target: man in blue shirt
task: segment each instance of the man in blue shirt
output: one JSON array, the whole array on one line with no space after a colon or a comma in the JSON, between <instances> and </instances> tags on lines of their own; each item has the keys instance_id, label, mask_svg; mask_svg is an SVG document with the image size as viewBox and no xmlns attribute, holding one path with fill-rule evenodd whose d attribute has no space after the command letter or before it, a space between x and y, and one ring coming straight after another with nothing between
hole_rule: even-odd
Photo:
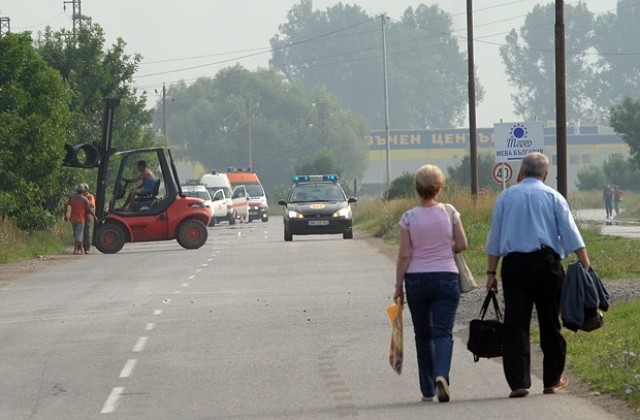
<instances>
[{"instance_id":1,"label":"man in blue shirt","mask_svg":"<svg viewBox=\"0 0 640 420\"><path fill-rule=\"evenodd\" d=\"M488 255L487 289L497 291L496 269L502 256L501 274L505 305L503 354L503 367L506 379L512 391L510 397L514 398L527 396L531 385L530 368L530 326L532 311L535 303L539 323L541 348L543 352L543 393L552 394L567 386L568 380L563 374L566 358L566 343L560 331L559 305L564 274L561 259L574 251L584 268L588 270L590 263L584 242L574 220L566 200L561 194L544 184L548 173L549 160L543 153L533 153L524 157L518 177L518 184L503 191L498 197L494 206L485 251Z\"/></svg>"}]
</instances>

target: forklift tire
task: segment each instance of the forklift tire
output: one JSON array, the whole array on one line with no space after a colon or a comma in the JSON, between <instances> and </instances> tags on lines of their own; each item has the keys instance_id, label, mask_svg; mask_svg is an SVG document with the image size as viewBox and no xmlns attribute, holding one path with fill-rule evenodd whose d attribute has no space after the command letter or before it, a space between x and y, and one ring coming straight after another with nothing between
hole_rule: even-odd
<instances>
[{"instance_id":1,"label":"forklift tire","mask_svg":"<svg viewBox=\"0 0 640 420\"><path fill-rule=\"evenodd\" d=\"M126 236L124 230L119 225L112 223L106 223L99 227L96 232L95 243L95 247L101 252L105 254L113 254L119 252L123 247L126 240Z\"/></svg>"},{"instance_id":2,"label":"forklift tire","mask_svg":"<svg viewBox=\"0 0 640 420\"><path fill-rule=\"evenodd\" d=\"M206 243L208 236L208 231L206 226L201 221L193 219L185 220L178 228L176 240L183 247L187 249L198 249Z\"/></svg>"}]
</instances>

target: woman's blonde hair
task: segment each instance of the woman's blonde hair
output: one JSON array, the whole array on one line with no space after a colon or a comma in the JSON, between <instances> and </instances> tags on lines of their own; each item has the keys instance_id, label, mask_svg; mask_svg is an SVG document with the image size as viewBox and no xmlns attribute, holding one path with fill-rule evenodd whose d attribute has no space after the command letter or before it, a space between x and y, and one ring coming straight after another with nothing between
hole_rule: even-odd
<instances>
[{"instance_id":1,"label":"woman's blonde hair","mask_svg":"<svg viewBox=\"0 0 640 420\"><path fill-rule=\"evenodd\" d=\"M430 164L426 164L419 168L415 176L415 189L419 196L424 199L430 199L436 197L444 186L445 178L439 167Z\"/></svg>"}]
</instances>

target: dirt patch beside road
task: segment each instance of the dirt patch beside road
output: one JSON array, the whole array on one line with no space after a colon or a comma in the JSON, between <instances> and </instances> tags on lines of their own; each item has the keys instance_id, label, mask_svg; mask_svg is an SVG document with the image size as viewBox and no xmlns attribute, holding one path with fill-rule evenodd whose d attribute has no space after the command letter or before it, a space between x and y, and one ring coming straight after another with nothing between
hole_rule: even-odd
<instances>
[{"instance_id":1,"label":"dirt patch beside road","mask_svg":"<svg viewBox=\"0 0 640 420\"><path fill-rule=\"evenodd\" d=\"M0 264L0 288L4 287L9 281L17 279L25 275L57 265L65 263L76 258L81 258L84 256L64 255L49 255L45 256L41 256L37 258L14 263Z\"/></svg>"}]
</instances>

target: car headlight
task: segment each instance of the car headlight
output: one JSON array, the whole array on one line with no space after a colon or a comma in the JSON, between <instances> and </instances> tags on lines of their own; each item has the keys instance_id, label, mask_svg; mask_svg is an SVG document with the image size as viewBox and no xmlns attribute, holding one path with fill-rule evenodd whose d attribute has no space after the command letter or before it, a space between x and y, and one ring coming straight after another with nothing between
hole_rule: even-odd
<instances>
[{"instance_id":1,"label":"car headlight","mask_svg":"<svg viewBox=\"0 0 640 420\"><path fill-rule=\"evenodd\" d=\"M296 211L290 210L288 212L288 216L290 219L299 218L303 218L304 216L300 213Z\"/></svg>"},{"instance_id":2,"label":"car headlight","mask_svg":"<svg viewBox=\"0 0 640 420\"><path fill-rule=\"evenodd\" d=\"M344 208L343 208L335 212L332 216L333 217L350 218L352 217L352 213L350 208L348 207Z\"/></svg>"}]
</instances>

